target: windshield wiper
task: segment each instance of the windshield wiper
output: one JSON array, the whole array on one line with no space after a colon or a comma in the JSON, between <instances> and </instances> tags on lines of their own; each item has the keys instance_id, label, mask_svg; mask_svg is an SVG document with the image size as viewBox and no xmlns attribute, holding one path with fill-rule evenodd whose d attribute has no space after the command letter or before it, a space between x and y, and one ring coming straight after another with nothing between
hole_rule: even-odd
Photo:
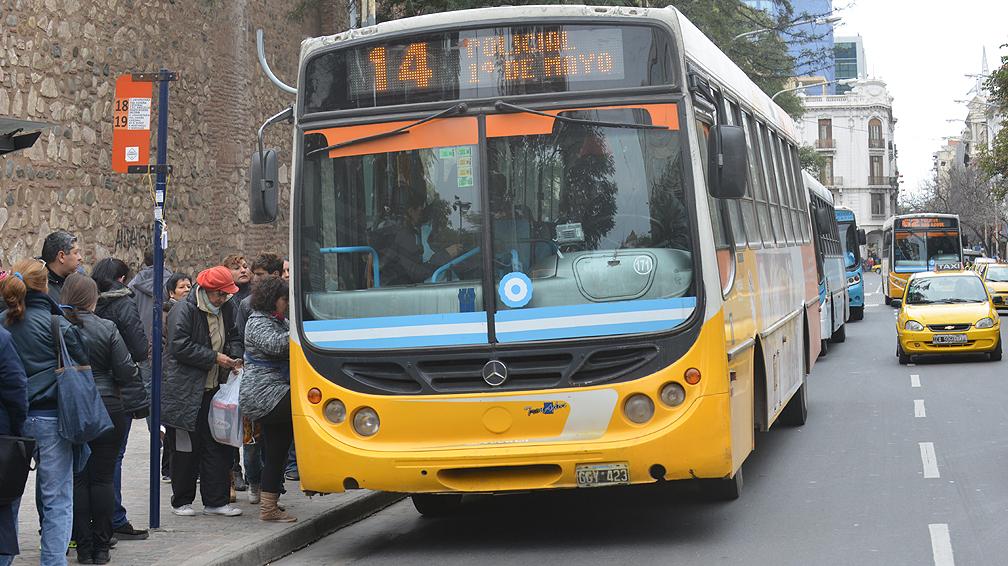
<instances>
[{"instance_id":1,"label":"windshield wiper","mask_svg":"<svg viewBox=\"0 0 1008 566\"><path fill-rule=\"evenodd\" d=\"M495 108L499 111L507 109L513 111L537 115L554 119L561 122L591 125L616 128L670 130L667 126L647 124L626 123L574 118L560 115L555 115L525 107L512 104L499 100L494 103Z\"/></svg>"},{"instance_id":2,"label":"windshield wiper","mask_svg":"<svg viewBox=\"0 0 1008 566\"><path fill-rule=\"evenodd\" d=\"M334 150L366 142L408 133L410 129L436 119L446 116L465 113L468 108L466 104L457 104L447 109L440 111L416 121L393 130L340 142L327 146L311 150L305 154L305 157L310 157L315 154Z\"/></svg>"}]
</instances>

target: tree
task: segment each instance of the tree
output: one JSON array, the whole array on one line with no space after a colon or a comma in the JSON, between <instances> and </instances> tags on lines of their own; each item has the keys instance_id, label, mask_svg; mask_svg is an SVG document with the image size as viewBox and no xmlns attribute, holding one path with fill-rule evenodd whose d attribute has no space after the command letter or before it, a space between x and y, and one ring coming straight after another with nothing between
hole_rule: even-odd
<instances>
[{"instance_id":1,"label":"tree","mask_svg":"<svg viewBox=\"0 0 1008 566\"><path fill-rule=\"evenodd\" d=\"M900 213L929 212L956 214L960 217L962 233L972 242L981 242L989 251L999 244L997 227L1006 220L1003 210L1004 198L994 194L990 189L989 179L985 171L979 166L954 165L947 173L941 172L922 184L919 191L901 193Z\"/></svg>"},{"instance_id":2,"label":"tree","mask_svg":"<svg viewBox=\"0 0 1008 566\"><path fill-rule=\"evenodd\" d=\"M1002 199L1008 195L1008 127L1003 127L992 137L990 148L981 148L979 159L980 167L991 179L993 191L998 199ZM1002 65L991 74L985 85L990 94L990 103L994 104L994 111L1000 114L1003 119L1008 115L1008 54L1002 57Z\"/></svg>"},{"instance_id":3,"label":"tree","mask_svg":"<svg viewBox=\"0 0 1008 566\"><path fill-rule=\"evenodd\" d=\"M809 172L818 177L823 168L826 164L826 156L822 153L818 151L812 146L806 144L799 147L799 159L801 167Z\"/></svg>"}]
</instances>

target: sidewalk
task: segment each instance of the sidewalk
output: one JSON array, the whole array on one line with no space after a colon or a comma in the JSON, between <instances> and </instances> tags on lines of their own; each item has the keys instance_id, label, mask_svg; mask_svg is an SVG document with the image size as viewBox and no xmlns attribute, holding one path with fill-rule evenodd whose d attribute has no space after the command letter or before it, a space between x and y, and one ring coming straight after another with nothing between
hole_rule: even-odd
<instances>
[{"instance_id":1,"label":"sidewalk","mask_svg":"<svg viewBox=\"0 0 1008 566\"><path fill-rule=\"evenodd\" d=\"M112 551L112 565L162 565L166 566L193 565L260 565L276 559L308 544L347 524L357 521L399 500L402 495L361 490L310 498L301 493L297 482L288 482L281 502L299 521L289 524L264 523L258 520L258 506L247 503L247 493L239 492L237 506L243 510L243 516L231 518L203 516L177 517L170 512L170 485L159 483L161 498L161 527L146 541L121 541ZM148 528L149 438L146 421L134 421L123 467L123 497L130 521L137 528ZM31 473L20 508L19 529L21 555L13 561L15 565L38 564L39 552L38 519L34 497L35 473ZM76 565L76 556L72 551L67 563ZM199 512L202 508L198 495L193 507Z\"/></svg>"}]
</instances>

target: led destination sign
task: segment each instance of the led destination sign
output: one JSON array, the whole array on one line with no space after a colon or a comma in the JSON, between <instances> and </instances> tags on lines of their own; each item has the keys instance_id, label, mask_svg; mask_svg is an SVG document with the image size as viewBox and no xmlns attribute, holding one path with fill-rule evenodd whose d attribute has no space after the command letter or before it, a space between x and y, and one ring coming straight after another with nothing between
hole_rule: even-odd
<instances>
[{"instance_id":1,"label":"led destination sign","mask_svg":"<svg viewBox=\"0 0 1008 566\"><path fill-rule=\"evenodd\" d=\"M923 217L921 218L904 218L899 220L898 228L951 228L958 228L958 223L955 218L933 217Z\"/></svg>"},{"instance_id":2,"label":"led destination sign","mask_svg":"<svg viewBox=\"0 0 1008 566\"><path fill-rule=\"evenodd\" d=\"M309 60L305 68L304 112L311 112L459 99L486 98L516 95L647 86L668 83L673 78L671 49L666 35L651 27L600 25L524 25L443 32L326 52Z\"/></svg>"}]
</instances>

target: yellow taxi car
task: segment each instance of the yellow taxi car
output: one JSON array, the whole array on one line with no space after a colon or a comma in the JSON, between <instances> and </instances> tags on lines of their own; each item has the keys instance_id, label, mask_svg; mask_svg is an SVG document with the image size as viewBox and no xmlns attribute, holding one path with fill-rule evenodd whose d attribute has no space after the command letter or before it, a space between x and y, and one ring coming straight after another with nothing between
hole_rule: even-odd
<instances>
[{"instance_id":1,"label":"yellow taxi car","mask_svg":"<svg viewBox=\"0 0 1008 566\"><path fill-rule=\"evenodd\" d=\"M991 296L995 309L1002 310L1008 309L1008 264L998 263L989 263L981 265L979 272L984 281Z\"/></svg>"},{"instance_id":2,"label":"yellow taxi car","mask_svg":"<svg viewBox=\"0 0 1008 566\"><path fill-rule=\"evenodd\" d=\"M893 300L893 305L899 308L897 319L897 344L896 353L900 364L907 364L913 355L935 355L969 353L987 353L990 360L996 361L1002 358L999 317L986 287L978 274L972 271L917 272L910 277L902 299Z\"/></svg>"}]
</instances>

